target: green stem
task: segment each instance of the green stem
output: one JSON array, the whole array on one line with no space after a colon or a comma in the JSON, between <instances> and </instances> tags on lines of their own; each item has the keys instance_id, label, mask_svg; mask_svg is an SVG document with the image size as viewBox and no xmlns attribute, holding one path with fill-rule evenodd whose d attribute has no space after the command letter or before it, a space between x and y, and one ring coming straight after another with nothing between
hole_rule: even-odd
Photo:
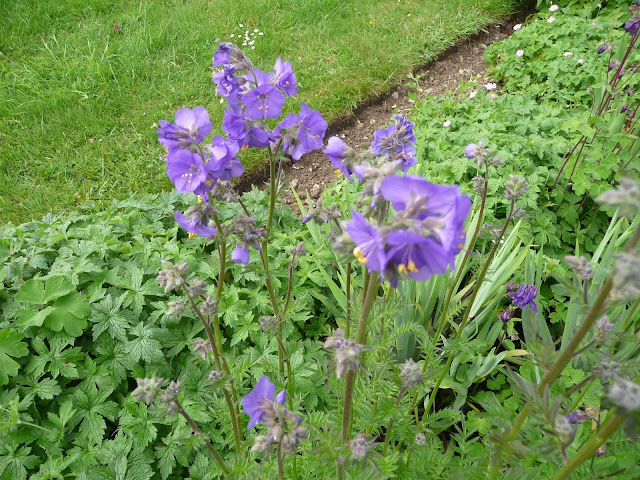
<instances>
[{"instance_id":1,"label":"green stem","mask_svg":"<svg viewBox=\"0 0 640 480\"><path fill-rule=\"evenodd\" d=\"M546 373L538 387L538 394L542 395L547 387L550 385L559 377L563 370L573 357L573 354L598 318L612 288L612 281L610 276L605 282L589 312L565 350L563 351L547 373ZM530 404L527 404L515 419L511 429L506 438L507 444L513 441L531 410ZM625 246L625 251L630 252L635 246L640 239L640 228L636 230ZM491 476L492 479L496 479L500 465L495 464Z\"/></svg>"},{"instance_id":2,"label":"green stem","mask_svg":"<svg viewBox=\"0 0 640 480\"><path fill-rule=\"evenodd\" d=\"M284 468L281 442L279 442L277 448L277 453L276 451L278 470L278 476L279 480L284 480Z\"/></svg>"},{"instance_id":3,"label":"green stem","mask_svg":"<svg viewBox=\"0 0 640 480\"><path fill-rule=\"evenodd\" d=\"M345 334L345 338L349 338L350 334L351 318L350 320L351 306L351 269L352 265L350 261L347 265L346 294L346 317Z\"/></svg>"},{"instance_id":4,"label":"green stem","mask_svg":"<svg viewBox=\"0 0 640 480\"><path fill-rule=\"evenodd\" d=\"M359 323L356 332L356 343L363 345L366 343L367 331L367 320L377 294L377 290L379 282L378 277L371 275L369 279L368 286L366 291ZM355 372L350 370L345 376L345 391L342 430L343 438L343 442L347 443L350 439L352 399L355 375Z\"/></svg>"},{"instance_id":5,"label":"green stem","mask_svg":"<svg viewBox=\"0 0 640 480\"><path fill-rule=\"evenodd\" d=\"M184 409L178 400L174 397L173 401L180 414L182 415L190 426L193 432L197 436L202 436L202 432L201 432L193 420ZM223 459L208 439L204 440L206 446L213 456L225 475L229 475L230 472Z\"/></svg>"},{"instance_id":6,"label":"green stem","mask_svg":"<svg viewBox=\"0 0 640 480\"><path fill-rule=\"evenodd\" d=\"M594 456L600 446L604 444L609 437L622 425L626 417L622 415L613 415L598 431L592 439L572 458L566 463L562 467L555 475L552 480L561 480L565 479L580 465Z\"/></svg>"},{"instance_id":7,"label":"green stem","mask_svg":"<svg viewBox=\"0 0 640 480\"><path fill-rule=\"evenodd\" d=\"M387 449L390 439L394 423L394 419L391 417L388 424L384 441L383 452L383 456L386 455ZM401 399L405 392L403 387L400 391L394 404L396 410L399 405Z\"/></svg>"}]
</instances>

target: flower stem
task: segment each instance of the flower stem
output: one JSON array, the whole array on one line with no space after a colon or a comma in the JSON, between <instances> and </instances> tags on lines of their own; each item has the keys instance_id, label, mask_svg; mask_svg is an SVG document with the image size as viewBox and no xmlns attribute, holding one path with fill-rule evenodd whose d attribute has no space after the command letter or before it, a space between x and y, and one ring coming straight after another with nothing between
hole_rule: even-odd
<instances>
[{"instance_id":1,"label":"flower stem","mask_svg":"<svg viewBox=\"0 0 640 480\"><path fill-rule=\"evenodd\" d=\"M363 345L366 343L367 331L367 320L375 299L377 295L377 291L379 283L378 277L371 274L366 291L359 323L356 332L356 343ZM345 391L342 430L343 440L346 444L350 439L352 399L355 376L355 372L349 370L345 376Z\"/></svg>"},{"instance_id":2,"label":"flower stem","mask_svg":"<svg viewBox=\"0 0 640 480\"><path fill-rule=\"evenodd\" d=\"M394 419L391 417L387 426L383 449L383 456L386 455L387 449L390 439L394 423ZM406 392L404 388L402 388L399 393L394 404L394 408L398 409L397 408L403 395Z\"/></svg>"},{"instance_id":3,"label":"flower stem","mask_svg":"<svg viewBox=\"0 0 640 480\"><path fill-rule=\"evenodd\" d=\"M195 436L201 436L202 433L197 426L193 420L184 409L176 397L171 401L173 401L178 411L185 419L190 426ZM213 456L225 475L229 475L230 472L223 459L208 439L204 439L205 444Z\"/></svg>"},{"instance_id":4,"label":"flower stem","mask_svg":"<svg viewBox=\"0 0 640 480\"><path fill-rule=\"evenodd\" d=\"M282 451L281 441L278 445L276 454L277 458L278 472L278 476L279 480L284 480L284 469Z\"/></svg>"}]
</instances>

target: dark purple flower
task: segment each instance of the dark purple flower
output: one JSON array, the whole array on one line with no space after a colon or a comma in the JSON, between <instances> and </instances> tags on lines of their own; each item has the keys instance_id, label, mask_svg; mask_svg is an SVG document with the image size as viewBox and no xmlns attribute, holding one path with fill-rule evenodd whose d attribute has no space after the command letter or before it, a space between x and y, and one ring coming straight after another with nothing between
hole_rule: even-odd
<instances>
[{"instance_id":1,"label":"dark purple flower","mask_svg":"<svg viewBox=\"0 0 640 480\"><path fill-rule=\"evenodd\" d=\"M268 118L277 118L281 116L282 112L282 107L285 102L285 98L283 94L270 84L263 84L241 97L241 102L246 106L245 115L252 120L258 120Z\"/></svg>"},{"instance_id":2,"label":"dark purple flower","mask_svg":"<svg viewBox=\"0 0 640 480\"><path fill-rule=\"evenodd\" d=\"M608 46L609 45L605 42L604 42L600 44L598 50L597 49L597 54L601 54L605 52L607 50Z\"/></svg>"},{"instance_id":3,"label":"dark purple flower","mask_svg":"<svg viewBox=\"0 0 640 480\"><path fill-rule=\"evenodd\" d=\"M264 400L273 401L275 390L275 384L271 383L268 376L264 375L257 383L252 391L243 397L241 401L244 411L250 418L248 429L252 428L257 424L263 421L264 411L261 404ZM284 404L286 397L286 392L283 390L276 395L275 400L276 403Z\"/></svg>"},{"instance_id":4,"label":"dark purple flower","mask_svg":"<svg viewBox=\"0 0 640 480\"><path fill-rule=\"evenodd\" d=\"M204 165L206 169L214 178L227 181L239 176L244 172L244 168L239 159L235 156L239 149L234 143L231 143L219 136L212 137L212 144L207 147L211 160Z\"/></svg>"},{"instance_id":5,"label":"dark purple flower","mask_svg":"<svg viewBox=\"0 0 640 480\"><path fill-rule=\"evenodd\" d=\"M354 178L350 177L353 173L353 161L355 158L355 152L343 141L338 137L334 136L328 139L327 148L322 151L330 160L333 165L341 172L345 175L348 180L352 182Z\"/></svg>"},{"instance_id":6,"label":"dark purple flower","mask_svg":"<svg viewBox=\"0 0 640 480\"><path fill-rule=\"evenodd\" d=\"M270 84L275 86L273 81L274 73L270 72L263 72L261 69L253 67L250 71L240 77L244 80L243 91L248 92L255 88L266 84Z\"/></svg>"},{"instance_id":7,"label":"dark purple flower","mask_svg":"<svg viewBox=\"0 0 640 480\"><path fill-rule=\"evenodd\" d=\"M223 132L226 133L229 139L234 141L241 145L247 134L247 120L243 115L236 113L230 109L225 109L222 125Z\"/></svg>"},{"instance_id":8,"label":"dark purple flower","mask_svg":"<svg viewBox=\"0 0 640 480\"><path fill-rule=\"evenodd\" d=\"M580 424L587 423L590 419L589 415L583 411L577 410L567 415L567 417L566 417L569 424Z\"/></svg>"},{"instance_id":9,"label":"dark purple flower","mask_svg":"<svg viewBox=\"0 0 640 480\"><path fill-rule=\"evenodd\" d=\"M176 211L174 215L177 222L182 228L191 234L200 236L205 237L209 237L213 236L217 234L217 230L212 224L206 225L200 222L196 216L190 218L186 217L180 212Z\"/></svg>"},{"instance_id":10,"label":"dark purple flower","mask_svg":"<svg viewBox=\"0 0 640 480\"><path fill-rule=\"evenodd\" d=\"M275 73L271 80L273 84L288 96L295 95L298 93L295 74L293 72L291 62L283 62L279 56L274 67Z\"/></svg>"},{"instance_id":11,"label":"dark purple flower","mask_svg":"<svg viewBox=\"0 0 640 480\"><path fill-rule=\"evenodd\" d=\"M500 314L500 318L503 323L508 323L511 319L513 316L513 311L510 309L506 309Z\"/></svg>"},{"instance_id":12,"label":"dark purple flower","mask_svg":"<svg viewBox=\"0 0 640 480\"><path fill-rule=\"evenodd\" d=\"M539 312L536 304L534 300L538 293L538 288L534 285L530 285L522 283L516 292L509 293L505 296L512 298L512 304L524 309L528 304L532 309L535 314Z\"/></svg>"},{"instance_id":13,"label":"dark purple flower","mask_svg":"<svg viewBox=\"0 0 640 480\"><path fill-rule=\"evenodd\" d=\"M231 258L234 263L242 264L247 265L249 262L249 250L239 244L231 253Z\"/></svg>"},{"instance_id":14,"label":"dark purple flower","mask_svg":"<svg viewBox=\"0 0 640 480\"><path fill-rule=\"evenodd\" d=\"M624 27L627 33L631 35L635 35L640 29L640 16L633 16L632 18L628 20Z\"/></svg>"},{"instance_id":15,"label":"dark purple flower","mask_svg":"<svg viewBox=\"0 0 640 480\"><path fill-rule=\"evenodd\" d=\"M260 127L254 126L247 131L246 137L242 145L253 148L261 148L269 146L271 142L273 142L275 138L273 134L269 131L264 128Z\"/></svg>"},{"instance_id":16,"label":"dark purple flower","mask_svg":"<svg viewBox=\"0 0 640 480\"><path fill-rule=\"evenodd\" d=\"M186 108L182 108L177 111L175 118L175 124L164 120L159 120L160 128L157 129L160 143L170 150L175 147L182 148L187 148L193 144L202 142L212 129L212 125L210 121L208 112L203 106L199 106L192 109Z\"/></svg>"},{"instance_id":17,"label":"dark purple flower","mask_svg":"<svg viewBox=\"0 0 640 480\"><path fill-rule=\"evenodd\" d=\"M200 155L186 150L171 150L167 158L167 163L166 172L178 191L182 193L192 192L199 188L203 182L207 180L207 173L201 161Z\"/></svg>"},{"instance_id":18,"label":"dark purple flower","mask_svg":"<svg viewBox=\"0 0 640 480\"><path fill-rule=\"evenodd\" d=\"M352 210L352 219L347 222L347 232L356 245L353 251L354 256L362 263L366 266L369 271L383 271L387 262L382 241L379 233L376 228L369 224L363 216L355 210Z\"/></svg>"}]
</instances>

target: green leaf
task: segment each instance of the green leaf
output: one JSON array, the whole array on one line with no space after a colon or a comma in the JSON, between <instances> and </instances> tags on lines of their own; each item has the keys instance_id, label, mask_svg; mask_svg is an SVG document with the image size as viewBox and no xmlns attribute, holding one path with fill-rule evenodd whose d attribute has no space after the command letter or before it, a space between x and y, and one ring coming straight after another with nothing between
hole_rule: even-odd
<instances>
[{"instance_id":1,"label":"green leaf","mask_svg":"<svg viewBox=\"0 0 640 480\"><path fill-rule=\"evenodd\" d=\"M129 332L137 337L127 344L127 351L128 357L131 362L138 362L141 358L147 362L160 361L163 359L162 346L156 339L158 329L151 326L140 323Z\"/></svg>"},{"instance_id":2,"label":"green leaf","mask_svg":"<svg viewBox=\"0 0 640 480\"><path fill-rule=\"evenodd\" d=\"M41 327L46 317L53 311L53 307L47 306L46 308L37 312L34 312L30 310L22 310L18 312L18 318L16 322L16 326L24 331L27 327L36 326Z\"/></svg>"},{"instance_id":3,"label":"green leaf","mask_svg":"<svg viewBox=\"0 0 640 480\"><path fill-rule=\"evenodd\" d=\"M87 326L87 321L86 319L89 315L91 310L88 301L78 293L74 291L58 299L54 304L54 310L46 317L45 325L55 331L60 331L63 327L67 333L75 337L82 335L83 331Z\"/></svg>"},{"instance_id":4,"label":"green leaf","mask_svg":"<svg viewBox=\"0 0 640 480\"><path fill-rule=\"evenodd\" d=\"M55 276L57 277L52 277L46 280L46 283L44 289L44 301L49 302L55 299L66 295L76 289L65 277Z\"/></svg>"},{"instance_id":5,"label":"green leaf","mask_svg":"<svg viewBox=\"0 0 640 480\"><path fill-rule=\"evenodd\" d=\"M31 279L24 283L20 288L18 292L15 297L16 301L37 304L41 304L45 303L44 298L44 285L42 281L34 279Z\"/></svg>"},{"instance_id":6,"label":"green leaf","mask_svg":"<svg viewBox=\"0 0 640 480\"><path fill-rule=\"evenodd\" d=\"M0 330L0 385L4 385L8 383L9 376L17 376L19 364L10 357L18 358L26 356L29 352L27 343L22 342L23 335L17 332L14 332L9 329Z\"/></svg>"}]
</instances>

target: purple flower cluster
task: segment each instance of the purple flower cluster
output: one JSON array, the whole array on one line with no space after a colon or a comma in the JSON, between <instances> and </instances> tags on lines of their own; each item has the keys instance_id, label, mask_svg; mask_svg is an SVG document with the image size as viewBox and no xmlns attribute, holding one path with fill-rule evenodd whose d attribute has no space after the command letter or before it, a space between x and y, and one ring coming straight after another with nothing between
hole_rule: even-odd
<instances>
[{"instance_id":1,"label":"purple flower cluster","mask_svg":"<svg viewBox=\"0 0 640 480\"><path fill-rule=\"evenodd\" d=\"M273 72L265 72L253 66L249 60L236 45L222 42L214 55L213 68L222 67L214 72L213 81L217 87L217 93L226 98L229 108L225 110L222 128L227 135L230 142L235 143L238 149L244 147L280 147L296 161L303 155L320 148L328 125L319 112L311 109L302 102L300 114L290 114L271 131L266 120L280 118L287 96L296 95L298 91L295 75L290 62L284 62L280 57L276 61Z\"/></svg>"},{"instance_id":2,"label":"purple flower cluster","mask_svg":"<svg viewBox=\"0 0 640 480\"><path fill-rule=\"evenodd\" d=\"M528 304L536 315L539 312L536 304L534 300L538 293L538 289L535 285L531 285L523 283L521 283L517 290L507 294L506 296L512 298L512 304L523 309L524 309ZM510 284L512 290L516 289Z\"/></svg>"},{"instance_id":3,"label":"purple flower cluster","mask_svg":"<svg viewBox=\"0 0 640 480\"><path fill-rule=\"evenodd\" d=\"M450 186L433 184L419 176L407 175L401 177L395 174L383 178L380 183L380 194L383 199L391 204L396 212L396 216L390 222L382 224L377 222L369 221L357 211L352 210L353 219L345 223L346 237L342 241L349 240L355 244L352 254L372 272L380 272L382 279L388 279L395 287L400 274L423 282L433 275L445 273L448 268L455 269L455 257L464 246L465 238L464 222L470 210L471 202L469 197L461 194L457 185Z\"/></svg>"}]
</instances>

